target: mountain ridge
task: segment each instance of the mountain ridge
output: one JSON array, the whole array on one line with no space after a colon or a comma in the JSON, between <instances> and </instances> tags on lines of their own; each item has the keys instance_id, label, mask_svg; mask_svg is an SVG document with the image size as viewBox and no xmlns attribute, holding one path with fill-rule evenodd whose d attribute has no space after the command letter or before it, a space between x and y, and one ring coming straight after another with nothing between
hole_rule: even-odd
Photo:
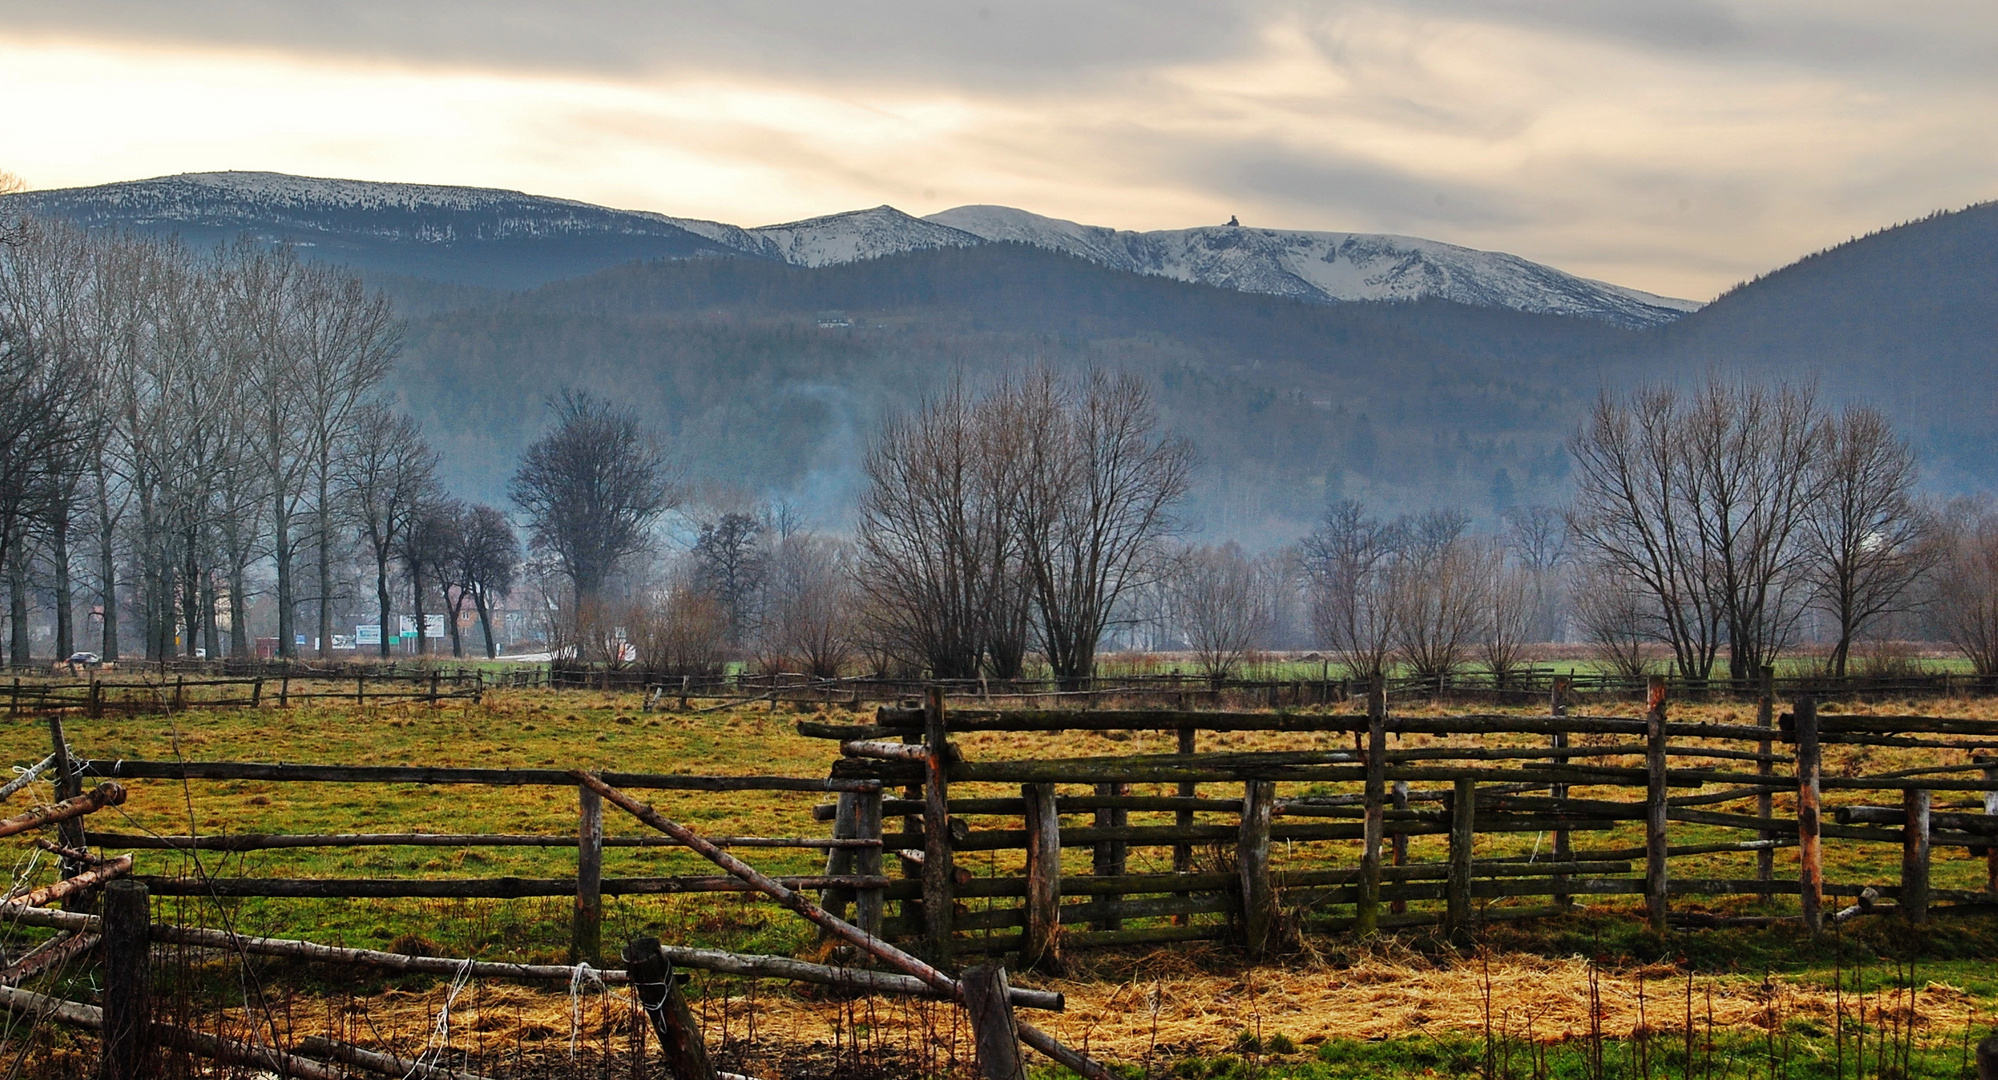
<instances>
[{"instance_id":1,"label":"mountain ridge","mask_svg":"<svg viewBox=\"0 0 1998 1080\"><path fill-rule=\"evenodd\" d=\"M1009 241L1055 250L1111 269L1315 302L1443 300L1643 328L1668 323L1700 305L1579 277L1523 258L1413 237L1214 226L1141 233L1073 223L1006 207L968 206L918 218L886 205L752 228L500 189L314 178L267 172L186 173L89 187L32 191L0 198L0 208L67 218L91 227L179 234L196 243L221 242L243 233L292 244L361 268L462 284L524 288L638 259L751 256L815 268L917 251Z\"/></svg>"}]
</instances>

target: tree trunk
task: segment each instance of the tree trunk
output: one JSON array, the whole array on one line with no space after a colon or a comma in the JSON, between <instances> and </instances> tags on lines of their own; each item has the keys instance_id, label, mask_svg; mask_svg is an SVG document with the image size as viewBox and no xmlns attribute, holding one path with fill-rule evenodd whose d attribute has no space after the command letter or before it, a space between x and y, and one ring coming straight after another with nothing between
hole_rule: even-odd
<instances>
[{"instance_id":1,"label":"tree trunk","mask_svg":"<svg viewBox=\"0 0 1998 1080\"><path fill-rule=\"evenodd\" d=\"M277 505L273 521L273 558L275 569L277 609L277 651L280 658L296 659L297 653L294 642L293 589L292 573L293 551L289 522L284 505L285 496L281 491L276 495Z\"/></svg>"},{"instance_id":2,"label":"tree trunk","mask_svg":"<svg viewBox=\"0 0 1998 1080\"><path fill-rule=\"evenodd\" d=\"M488 659L496 659L497 655L496 643L492 632L491 613L483 589L474 592L475 607L480 621Z\"/></svg>"},{"instance_id":3,"label":"tree trunk","mask_svg":"<svg viewBox=\"0 0 1998 1080\"><path fill-rule=\"evenodd\" d=\"M462 588L458 591L455 600L451 600L447 617L447 629L451 640L453 657L459 659L464 657L460 620L465 593Z\"/></svg>"},{"instance_id":4,"label":"tree trunk","mask_svg":"<svg viewBox=\"0 0 1998 1080\"><path fill-rule=\"evenodd\" d=\"M329 658L331 645L333 576L331 554L332 532L331 523L330 460L322 460L319 470L317 495L318 501L315 509L317 532L317 564L319 589L317 627L317 655L321 660Z\"/></svg>"},{"instance_id":5,"label":"tree trunk","mask_svg":"<svg viewBox=\"0 0 1998 1080\"><path fill-rule=\"evenodd\" d=\"M231 656L245 661L251 657L253 644L248 625L248 603L246 583L247 570L241 559L232 556L232 565L229 579Z\"/></svg>"},{"instance_id":6,"label":"tree trunk","mask_svg":"<svg viewBox=\"0 0 1998 1080\"><path fill-rule=\"evenodd\" d=\"M74 600L68 547L67 543L70 521L67 507L62 507L52 523L50 557L53 574L55 613L55 657L63 660L75 652L73 617Z\"/></svg>"},{"instance_id":7,"label":"tree trunk","mask_svg":"<svg viewBox=\"0 0 1998 1080\"><path fill-rule=\"evenodd\" d=\"M202 577L201 592L203 620L203 640L208 659L212 661L219 660L221 656L220 640L217 611L218 603L218 594L212 574L204 573Z\"/></svg>"},{"instance_id":8,"label":"tree trunk","mask_svg":"<svg viewBox=\"0 0 1998 1080\"><path fill-rule=\"evenodd\" d=\"M389 585L388 558L385 548L377 551L377 582L379 655L385 659L392 655L387 630L391 616L392 599Z\"/></svg>"},{"instance_id":9,"label":"tree trunk","mask_svg":"<svg viewBox=\"0 0 1998 1080\"><path fill-rule=\"evenodd\" d=\"M412 560L409 567L412 587L413 613L416 625L416 644L415 651L417 655L427 655L428 649L427 643L423 588L419 562Z\"/></svg>"},{"instance_id":10,"label":"tree trunk","mask_svg":"<svg viewBox=\"0 0 1998 1080\"><path fill-rule=\"evenodd\" d=\"M8 557L8 568L10 631L10 662L17 666L26 666L31 660L27 625L28 611L26 576L22 564L24 557L20 552L24 544L17 541L14 552Z\"/></svg>"}]
</instances>

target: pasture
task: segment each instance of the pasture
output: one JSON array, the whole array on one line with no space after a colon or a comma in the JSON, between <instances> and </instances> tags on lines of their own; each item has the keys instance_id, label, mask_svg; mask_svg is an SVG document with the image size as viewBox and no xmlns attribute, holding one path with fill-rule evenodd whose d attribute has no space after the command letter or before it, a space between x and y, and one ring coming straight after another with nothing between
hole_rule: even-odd
<instances>
[{"instance_id":1,"label":"pasture","mask_svg":"<svg viewBox=\"0 0 1998 1080\"><path fill-rule=\"evenodd\" d=\"M1998 1015L1998 927L1989 916L1948 915L1916 930L1877 916L1844 922L1815 942L1787 925L1647 932L1640 897L1603 896L1560 918L1487 923L1469 946L1414 929L1363 944L1344 934L1305 934L1302 947L1252 965L1218 942L1075 953L1061 978L1022 974L1017 982L1062 990L1069 1008L1034 1020L1068 1044L1150 1075L1320 1077L1472 1072L1512 1076L1957 1075L1968 1048ZM508 689L471 701L354 707L351 702L67 720L70 746L81 758L611 770L825 777L837 746L797 734L796 722L865 723L872 713L761 704L706 712L642 712L639 694ZM454 981L266 959L180 954L172 968L177 1009L223 1017L211 1026L270 1027L384 1042L411 1054L438 1041L438 1012L450 1002L452 1049L483 1075L601 1075L631 1049L632 1025L618 988ZM88 819L91 832L168 835L389 832L574 834L578 818L574 787L131 780L127 802ZM969 1074L969 1036L955 1011L932 1003L848 997L699 973L688 989L723 1060L757 1076ZM515 899L302 899L158 897L155 921L401 952L555 965L567 959L572 898ZM575 874L574 847L364 847L225 852L135 851L137 874L179 877L559 878ZM763 899L733 892L605 897L605 951L640 933L674 944L824 959L814 929ZM811 810L826 793L646 791L641 798L706 836L823 837ZM954 739L976 761L1172 753L1171 733L1072 732L1056 735L984 732ZM1946 750L1826 746L1826 777L1957 763ZM605 878L712 873L711 865L685 849L610 847L603 852ZM1350 749L1349 737L1324 733L1203 732L1199 751ZM1884 845L1827 844L1827 881L1888 882L1898 870L1897 851ZM61 1076L90 1056L90 1040L38 1029L24 1075ZM1284 871L1355 863L1358 843L1279 844L1272 861ZM1936 889L1982 890L1987 862L1961 848L1935 848ZM0 727L6 762L25 766L48 754L47 726L24 716ZM817 874L825 856L809 849L754 848L736 854L770 874ZM1795 899L1685 900L1673 907L1735 916L1795 911ZM965 852L958 865L976 878L1019 873L1017 851ZM1674 874L1744 876L1738 852L1674 859ZM1752 705L1676 704L1674 720L1752 723ZM29 886L53 881L52 857L17 844L14 878ZM1546 838L1524 833L1480 838L1479 858L1529 853ZM1926 700L1919 711L1957 717L1998 718L1998 702ZM1585 834L1591 848L1643 844L1641 822ZM604 818L610 837L640 837L650 830L612 807ZM1171 870L1169 854L1134 847L1131 873ZM1411 861L1442 859L1445 837L1410 837ZM952 797L1004 797L1003 784L953 784ZM1283 785L1281 794L1342 794L1358 785ZM13 796L7 814L50 797L44 784ZM51 993L89 994L81 966ZM15 957L39 932L15 927L7 951ZM1776 852L1777 877L1794 875L1795 849ZM1520 736L1492 736L1479 746L1535 745ZM1088 851L1066 851L1064 861L1086 874ZM1675 826L1675 843L1698 843L1702 831ZM1530 901L1488 902L1489 917ZM1467 741L1413 736L1397 746ZM1907 702L1850 708L1914 712ZM1410 703L1396 715L1442 711Z\"/></svg>"}]
</instances>

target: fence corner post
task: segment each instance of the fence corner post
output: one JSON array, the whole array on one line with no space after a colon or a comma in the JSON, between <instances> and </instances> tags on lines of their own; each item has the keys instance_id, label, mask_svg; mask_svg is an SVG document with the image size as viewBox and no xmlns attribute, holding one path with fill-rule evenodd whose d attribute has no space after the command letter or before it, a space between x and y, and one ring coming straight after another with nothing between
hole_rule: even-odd
<instances>
[{"instance_id":1,"label":"fence corner post","mask_svg":"<svg viewBox=\"0 0 1998 1080\"><path fill-rule=\"evenodd\" d=\"M579 786L579 820L576 889L570 955L572 963L601 964L603 814L601 797L593 789Z\"/></svg>"},{"instance_id":2,"label":"fence corner post","mask_svg":"<svg viewBox=\"0 0 1998 1080\"><path fill-rule=\"evenodd\" d=\"M1814 936L1822 931L1822 867L1820 797L1821 767L1818 725L1815 699L1807 695L1797 698L1792 707L1795 721L1798 796L1797 806L1800 906L1805 927Z\"/></svg>"},{"instance_id":3,"label":"fence corner post","mask_svg":"<svg viewBox=\"0 0 1998 1080\"><path fill-rule=\"evenodd\" d=\"M1759 672L1759 689L1757 711L1757 726L1771 730L1770 734L1758 743L1757 775L1763 777L1773 777L1774 763L1770 757L1774 748L1774 665L1763 665ZM1756 881L1764 883L1774 881L1774 843L1777 833L1765 829L1758 837L1766 846L1757 852ZM1773 818L1773 797L1771 789L1766 788L1756 796L1756 815L1766 821Z\"/></svg>"},{"instance_id":4,"label":"fence corner post","mask_svg":"<svg viewBox=\"0 0 1998 1080\"><path fill-rule=\"evenodd\" d=\"M670 964L665 961L658 938L641 936L630 939L624 947L622 955L627 975L641 1006L659 1039L667 1073L674 1080L716 1080L717 1075L708 1057L699 1027L678 987L678 979Z\"/></svg>"},{"instance_id":5,"label":"fence corner post","mask_svg":"<svg viewBox=\"0 0 1998 1080\"><path fill-rule=\"evenodd\" d=\"M148 889L143 883L126 879L109 882L103 891L102 944L104 957L103 1026L103 1049L99 1073L101 1080L148 1080L155 1075L150 986L150 918Z\"/></svg>"},{"instance_id":6,"label":"fence corner post","mask_svg":"<svg viewBox=\"0 0 1998 1080\"><path fill-rule=\"evenodd\" d=\"M972 1028L980 1080L1024 1080L1025 1073L1020 1050L1019 1034L1004 967L997 964L982 964L965 970L961 978L966 1013Z\"/></svg>"},{"instance_id":7,"label":"fence corner post","mask_svg":"<svg viewBox=\"0 0 1998 1080\"><path fill-rule=\"evenodd\" d=\"M1654 675L1649 679L1646 718L1647 800L1646 811L1646 865L1645 888L1647 913L1651 929L1656 933L1666 933L1668 922L1667 762L1666 715L1666 683L1663 677Z\"/></svg>"},{"instance_id":8,"label":"fence corner post","mask_svg":"<svg viewBox=\"0 0 1998 1080\"><path fill-rule=\"evenodd\" d=\"M884 874L882 840L883 836L882 795L880 789L856 795L855 832L856 839L873 841L873 846L860 848L855 852L854 871L857 875L878 878ZM856 926L877 937L882 933L884 890L880 888L866 888L855 891Z\"/></svg>"}]
</instances>

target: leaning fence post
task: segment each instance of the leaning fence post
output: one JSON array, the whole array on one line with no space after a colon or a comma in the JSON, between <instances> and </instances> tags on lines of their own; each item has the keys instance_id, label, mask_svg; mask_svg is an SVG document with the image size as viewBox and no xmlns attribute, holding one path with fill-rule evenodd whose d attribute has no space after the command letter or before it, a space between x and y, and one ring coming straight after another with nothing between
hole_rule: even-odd
<instances>
[{"instance_id":1,"label":"leaning fence post","mask_svg":"<svg viewBox=\"0 0 1998 1080\"><path fill-rule=\"evenodd\" d=\"M1386 791L1386 772L1385 698L1380 680L1376 677L1368 695L1368 738L1365 759L1363 844L1361 886L1356 915L1356 933L1370 935L1378 932L1382 873L1382 848Z\"/></svg>"},{"instance_id":2,"label":"leaning fence post","mask_svg":"<svg viewBox=\"0 0 1998 1080\"><path fill-rule=\"evenodd\" d=\"M679 988L676 973L665 959L658 938L641 936L630 939L624 947L622 956L628 978L644 1011L660 1041L668 1075L674 1080L716 1080L717 1075L708 1058L700 1030Z\"/></svg>"},{"instance_id":3,"label":"leaning fence post","mask_svg":"<svg viewBox=\"0 0 1998 1080\"><path fill-rule=\"evenodd\" d=\"M1121 876L1126 872L1129 844L1121 840L1099 840L1094 845L1092 857L1092 872L1096 877ZM1096 827L1121 829L1128 824L1128 810L1121 807L1099 807L1094 817ZM1112 914L1092 919L1092 928L1098 930L1119 930L1124 925L1121 915ZM1113 797L1128 795L1129 785L1121 783L1098 783L1095 790L1098 796ZM1099 894L1096 902L1114 910L1123 897L1115 894Z\"/></svg>"},{"instance_id":4,"label":"leaning fence post","mask_svg":"<svg viewBox=\"0 0 1998 1080\"><path fill-rule=\"evenodd\" d=\"M1822 866L1820 805L1820 747L1815 698L1805 696L1797 699L1793 707L1797 742L1796 759L1798 789L1797 820L1799 837L1800 903L1804 925L1814 936L1822 930Z\"/></svg>"},{"instance_id":5,"label":"leaning fence post","mask_svg":"<svg viewBox=\"0 0 1998 1080\"><path fill-rule=\"evenodd\" d=\"M601 933L602 911L601 883L604 828L601 795L587 787L579 787L579 820L576 889L570 956L572 962L601 963Z\"/></svg>"},{"instance_id":6,"label":"leaning fence post","mask_svg":"<svg viewBox=\"0 0 1998 1080\"><path fill-rule=\"evenodd\" d=\"M980 1077L984 1080L1024 1080L1025 1074L1020 1052L1019 1034L1005 969L996 963L967 968L960 980L966 1013L972 1028Z\"/></svg>"},{"instance_id":7,"label":"leaning fence post","mask_svg":"<svg viewBox=\"0 0 1998 1080\"><path fill-rule=\"evenodd\" d=\"M1931 793L1928 789L1910 789L1903 790L1904 821L1901 877L1900 910L1906 920L1912 923L1925 922L1928 913L1930 868L1930 817Z\"/></svg>"},{"instance_id":8,"label":"leaning fence post","mask_svg":"<svg viewBox=\"0 0 1998 1080\"><path fill-rule=\"evenodd\" d=\"M1759 674L1759 691L1757 711L1757 725L1772 732L1759 741L1758 751L1757 775L1770 778L1774 773L1773 751L1774 723L1774 665L1762 665ZM1766 846L1757 852L1757 867L1756 878L1758 882L1772 882L1774 877L1774 851L1772 846ZM1756 797L1756 816L1766 821L1773 819L1773 789L1765 787ZM1777 836L1774 832L1764 830L1757 837L1766 845L1771 845Z\"/></svg>"},{"instance_id":9,"label":"leaning fence post","mask_svg":"<svg viewBox=\"0 0 1998 1080\"><path fill-rule=\"evenodd\" d=\"M1023 784L1021 790L1025 805L1026 863L1025 931L1020 957L1022 969L1053 969L1059 966L1058 936L1061 882L1059 822L1055 785L1046 783Z\"/></svg>"},{"instance_id":10,"label":"leaning fence post","mask_svg":"<svg viewBox=\"0 0 1998 1080\"><path fill-rule=\"evenodd\" d=\"M1245 780L1237 850L1237 859L1241 890L1244 944L1252 955L1260 955L1269 947L1275 912L1275 898L1270 873L1270 831L1275 785L1272 780Z\"/></svg>"},{"instance_id":11,"label":"leaning fence post","mask_svg":"<svg viewBox=\"0 0 1998 1080\"><path fill-rule=\"evenodd\" d=\"M1652 931L1662 934L1666 931L1668 912L1667 824L1666 685L1664 677L1653 675L1649 680L1646 722L1647 795L1646 816L1646 865L1645 888L1647 912Z\"/></svg>"},{"instance_id":12,"label":"leaning fence post","mask_svg":"<svg viewBox=\"0 0 1998 1080\"><path fill-rule=\"evenodd\" d=\"M148 889L142 882L118 879L105 885L101 941L103 952L103 1049L99 1073L101 1080L149 1080L154 1074L150 981L150 923Z\"/></svg>"},{"instance_id":13,"label":"leaning fence post","mask_svg":"<svg viewBox=\"0 0 1998 1080\"><path fill-rule=\"evenodd\" d=\"M55 793L57 802L78 797L82 794L81 778L74 771L61 716L52 713L48 718L56 774ZM83 819L78 817L59 822L57 830L63 846L72 851L85 851L88 847ZM60 872L65 879L87 871L88 866L65 855L60 860ZM92 892L87 890L65 902L63 907L72 911L88 911L92 905Z\"/></svg>"},{"instance_id":14,"label":"leaning fence post","mask_svg":"<svg viewBox=\"0 0 1998 1080\"><path fill-rule=\"evenodd\" d=\"M932 963L948 965L953 936L954 894L954 864L948 812L947 774L950 757L945 720L944 692L941 686L929 686L924 713L925 768L924 805L924 857L922 881L925 936Z\"/></svg>"},{"instance_id":15,"label":"leaning fence post","mask_svg":"<svg viewBox=\"0 0 1998 1080\"><path fill-rule=\"evenodd\" d=\"M1471 892L1472 864L1475 842L1475 779L1460 776L1455 780L1450 798L1450 827L1446 890L1446 929L1451 938L1460 943L1468 942L1472 915Z\"/></svg>"},{"instance_id":16,"label":"leaning fence post","mask_svg":"<svg viewBox=\"0 0 1998 1080\"><path fill-rule=\"evenodd\" d=\"M1567 716L1568 708L1566 698L1570 683L1570 677L1556 675L1551 679L1549 709L1551 717L1557 721ZM1571 860L1572 852L1570 831L1558 828L1553 834L1553 858L1556 863L1565 863ZM1571 897L1565 890L1567 879L1564 875L1555 877L1554 884L1557 890L1552 899L1555 907L1565 909L1571 904ZM1550 736L1550 748L1559 751L1569 747L1569 734L1563 730L1556 730ZM1550 784L1549 797L1558 801L1568 796L1568 784ZM1552 759L1557 766L1565 766L1569 759L1564 755L1557 755Z\"/></svg>"}]
</instances>

